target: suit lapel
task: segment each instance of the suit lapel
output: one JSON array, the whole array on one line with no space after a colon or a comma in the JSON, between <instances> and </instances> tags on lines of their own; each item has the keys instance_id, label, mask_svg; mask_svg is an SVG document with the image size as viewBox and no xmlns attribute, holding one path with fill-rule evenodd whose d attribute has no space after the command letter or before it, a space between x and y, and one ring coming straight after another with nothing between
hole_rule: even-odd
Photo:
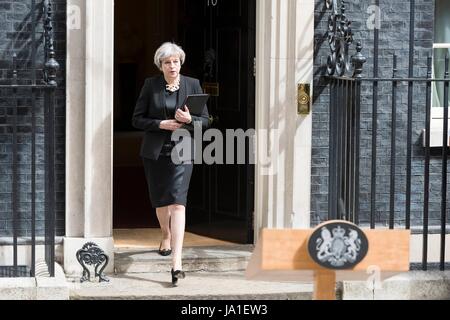
<instances>
[{"instance_id":1,"label":"suit lapel","mask_svg":"<svg viewBox=\"0 0 450 320\"><path fill-rule=\"evenodd\" d=\"M164 77L165 76L161 75L158 80L158 83L157 88L159 91L158 98L159 96L159 104L158 104L162 109L162 113L167 120L167 115L165 105L164 90L165 92L165 82Z\"/></svg>"},{"instance_id":2,"label":"suit lapel","mask_svg":"<svg viewBox=\"0 0 450 320\"><path fill-rule=\"evenodd\" d=\"M180 75L180 89L177 100L177 107L176 109L182 108L187 94L186 82L186 78L182 75Z\"/></svg>"}]
</instances>

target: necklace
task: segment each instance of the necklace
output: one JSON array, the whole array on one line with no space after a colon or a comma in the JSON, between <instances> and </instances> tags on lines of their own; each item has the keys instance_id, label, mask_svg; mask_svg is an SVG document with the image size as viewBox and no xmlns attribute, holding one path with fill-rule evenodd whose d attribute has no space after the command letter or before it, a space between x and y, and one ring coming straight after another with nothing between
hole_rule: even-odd
<instances>
[{"instance_id":1,"label":"necklace","mask_svg":"<svg viewBox=\"0 0 450 320\"><path fill-rule=\"evenodd\" d=\"M173 93L174 92L178 91L180 87L180 78L178 77L176 81L172 84L166 84L166 90Z\"/></svg>"}]
</instances>

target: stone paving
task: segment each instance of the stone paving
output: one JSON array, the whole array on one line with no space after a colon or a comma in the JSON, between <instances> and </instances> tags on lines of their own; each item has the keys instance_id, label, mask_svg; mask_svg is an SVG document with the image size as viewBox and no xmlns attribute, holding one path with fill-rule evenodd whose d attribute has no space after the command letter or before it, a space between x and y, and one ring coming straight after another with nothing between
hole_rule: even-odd
<instances>
[{"instance_id":1,"label":"stone paving","mask_svg":"<svg viewBox=\"0 0 450 320\"><path fill-rule=\"evenodd\" d=\"M266 282L246 280L243 272L238 271L218 272L186 272L186 278L179 281L178 287L172 287L170 272L146 273L118 274L111 276L109 283L78 283L77 279L69 279L70 299L161 299L220 300L251 300L255 299L288 300L310 300L312 296L312 285L289 282Z\"/></svg>"}]
</instances>

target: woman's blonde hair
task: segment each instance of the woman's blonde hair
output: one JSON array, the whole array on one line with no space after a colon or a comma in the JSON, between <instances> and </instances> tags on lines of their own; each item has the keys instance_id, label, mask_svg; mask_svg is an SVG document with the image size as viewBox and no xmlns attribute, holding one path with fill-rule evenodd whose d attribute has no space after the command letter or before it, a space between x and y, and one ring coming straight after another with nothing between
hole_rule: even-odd
<instances>
[{"instance_id":1,"label":"woman's blonde hair","mask_svg":"<svg viewBox=\"0 0 450 320\"><path fill-rule=\"evenodd\" d=\"M172 56L179 56L180 61L182 66L184 64L186 55L182 48L176 44L171 42L168 42L164 43L159 47L155 53L154 60L155 65L161 70L162 68L162 60Z\"/></svg>"}]
</instances>

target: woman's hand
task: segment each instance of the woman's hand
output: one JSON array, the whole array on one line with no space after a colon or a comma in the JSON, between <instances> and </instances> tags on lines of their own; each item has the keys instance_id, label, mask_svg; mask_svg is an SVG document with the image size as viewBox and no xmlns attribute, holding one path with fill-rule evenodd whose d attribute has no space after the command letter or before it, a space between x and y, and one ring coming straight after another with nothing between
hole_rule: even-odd
<instances>
[{"instance_id":1,"label":"woman's hand","mask_svg":"<svg viewBox=\"0 0 450 320\"><path fill-rule=\"evenodd\" d=\"M182 127L184 125L175 120L165 120L160 122L160 129L164 130L173 131L174 131Z\"/></svg>"},{"instance_id":2,"label":"woman's hand","mask_svg":"<svg viewBox=\"0 0 450 320\"><path fill-rule=\"evenodd\" d=\"M175 118L178 122L189 124L192 122L192 118L190 114L190 112L187 106L184 106L184 111L180 108L176 111Z\"/></svg>"}]
</instances>

